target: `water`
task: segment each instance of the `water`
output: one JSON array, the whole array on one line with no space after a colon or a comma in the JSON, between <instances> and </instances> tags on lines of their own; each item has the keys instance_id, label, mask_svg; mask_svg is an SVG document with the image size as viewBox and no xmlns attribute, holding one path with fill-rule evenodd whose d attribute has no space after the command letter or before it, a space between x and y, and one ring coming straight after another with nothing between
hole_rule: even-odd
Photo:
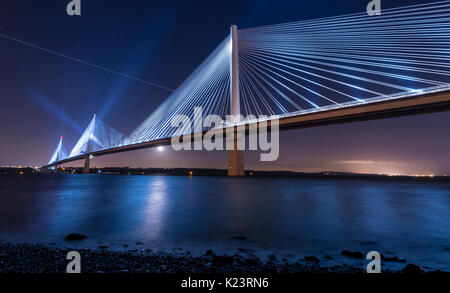
<instances>
[{"instance_id":1,"label":"water","mask_svg":"<svg viewBox=\"0 0 450 293\"><path fill-rule=\"evenodd\" d=\"M305 255L314 255L326 261L325 256L333 256L332 263L354 262L339 255L342 250L358 250L364 253L373 250L406 258L409 262L419 264L432 269L450 270L450 183L367 180L267 178L186 177L168 176L33 175L14 176L0 176L0 239L17 242L33 242L74 246L64 242L64 235L75 232L88 235L88 239L76 245L86 247L106 245L113 249L121 249L125 243L133 247L138 240L147 248L171 250L178 247L196 253L201 253L210 248L217 251L233 253L239 248L253 249L257 255L277 254L285 256L292 253L290 260L294 261ZM386 264L395 267L401 264Z\"/></svg>"}]
</instances>

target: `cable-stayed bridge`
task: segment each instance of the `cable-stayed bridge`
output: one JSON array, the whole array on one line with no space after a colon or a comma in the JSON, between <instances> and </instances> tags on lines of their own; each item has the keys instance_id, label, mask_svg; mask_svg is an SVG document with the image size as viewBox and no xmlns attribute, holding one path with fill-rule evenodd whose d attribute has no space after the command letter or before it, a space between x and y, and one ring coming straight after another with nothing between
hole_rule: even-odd
<instances>
[{"instance_id":1,"label":"cable-stayed bridge","mask_svg":"<svg viewBox=\"0 0 450 293\"><path fill-rule=\"evenodd\" d=\"M90 157L170 144L172 137L187 134L193 136L203 135L208 129L204 127L200 129L185 128L182 133L171 125L171 120L178 115L185 115L193 120L194 108L201 107L204 115L216 115L225 120L227 115L236 115L265 117L224 124L214 127L225 130L244 124L246 128L279 119L280 130L296 128L449 110L450 106L450 1L438 2L383 10L381 16L372 16L362 13L237 30L237 26L232 26L231 32L207 58L149 117L128 136L120 133L94 117L71 152L66 154L60 142L47 167L85 159L85 172L89 169ZM230 151L228 170L230 175L244 175L242 151Z\"/></svg>"}]
</instances>

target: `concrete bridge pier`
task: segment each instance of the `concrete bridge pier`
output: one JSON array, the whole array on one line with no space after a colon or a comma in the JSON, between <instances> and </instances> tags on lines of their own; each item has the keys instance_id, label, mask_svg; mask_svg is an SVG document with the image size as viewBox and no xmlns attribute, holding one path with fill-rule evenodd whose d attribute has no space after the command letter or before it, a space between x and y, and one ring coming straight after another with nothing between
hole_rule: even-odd
<instances>
[{"instance_id":1,"label":"concrete bridge pier","mask_svg":"<svg viewBox=\"0 0 450 293\"><path fill-rule=\"evenodd\" d=\"M52 170L48 167L43 167L39 168L39 172L42 174L51 174L56 172L57 169L58 171L57 166L55 166L55 170Z\"/></svg>"},{"instance_id":2,"label":"concrete bridge pier","mask_svg":"<svg viewBox=\"0 0 450 293\"><path fill-rule=\"evenodd\" d=\"M89 174L90 172L90 160L91 160L90 156L86 156L85 162L82 172L82 174Z\"/></svg>"},{"instance_id":3,"label":"concrete bridge pier","mask_svg":"<svg viewBox=\"0 0 450 293\"><path fill-rule=\"evenodd\" d=\"M244 151L242 150L238 150L238 135L236 130L235 128L234 137L234 149L229 151L228 166L228 176L245 176L244 157Z\"/></svg>"},{"instance_id":4,"label":"concrete bridge pier","mask_svg":"<svg viewBox=\"0 0 450 293\"><path fill-rule=\"evenodd\" d=\"M231 44L230 71L231 75L230 80L230 95L231 99L230 104L231 107L230 112L231 115L237 117L240 115L240 103L239 80L239 66L238 43L238 31L236 25L232 25L230 30ZM229 150L228 169L228 176L245 176L245 171L243 154L243 150L238 150L237 146L238 144L238 135L236 127L234 130L234 146L233 150Z\"/></svg>"}]
</instances>

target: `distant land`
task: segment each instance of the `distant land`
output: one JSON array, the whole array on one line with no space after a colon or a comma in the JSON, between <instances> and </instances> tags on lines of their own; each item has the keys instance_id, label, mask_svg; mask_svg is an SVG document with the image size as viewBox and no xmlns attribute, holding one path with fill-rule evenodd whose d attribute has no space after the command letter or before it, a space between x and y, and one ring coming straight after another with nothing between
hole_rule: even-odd
<instances>
[{"instance_id":1,"label":"distant land","mask_svg":"<svg viewBox=\"0 0 450 293\"><path fill-rule=\"evenodd\" d=\"M340 172L327 171L311 173L307 172L279 171L266 171L246 170L246 176L251 177L274 177L297 178L320 178L343 179L361 179L400 180L429 181L443 181L450 182L450 176L436 176L418 175L414 176L402 175L372 174L367 174ZM156 175L179 176L227 176L227 169L222 169L178 168L141 168L119 167L107 167L103 168L91 167L91 174L112 175ZM38 168L30 167L0 167L0 175L16 175L41 174ZM81 174L83 168L77 167L64 167L53 170L52 174Z\"/></svg>"}]
</instances>

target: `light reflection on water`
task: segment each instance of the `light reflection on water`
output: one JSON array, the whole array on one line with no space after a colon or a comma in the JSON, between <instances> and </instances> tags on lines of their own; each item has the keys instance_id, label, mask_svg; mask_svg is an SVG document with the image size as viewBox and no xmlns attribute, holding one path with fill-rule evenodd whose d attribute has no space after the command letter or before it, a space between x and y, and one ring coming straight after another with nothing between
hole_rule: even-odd
<instances>
[{"instance_id":1,"label":"light reflection on water","mask_svg":"<svg viewBox=\"0 0 450 293\"><path fill-rule=\"evenodd\" d=\"M341 249L366 251L373 249L407 258L408 260L435 268L450 270L450 184L400 181L264 178L241 178L233 179L221 177L57 175L53 176L0 176L0 240L27 241L64 244L63 238L66 234L76 232L86 234L90 238L80 245L95 246L100 243L118 247L126 243L131 245L139 241L149 248L169 248L180 247L194 251L204 251L209 248L227 251L233 251L241 247L267 252L279 252L323 256L327 253L338 259ZM247 240L233 239L246 236ZM362 244L371 241L377 244Z\"/></svg>"}]
</instances>

